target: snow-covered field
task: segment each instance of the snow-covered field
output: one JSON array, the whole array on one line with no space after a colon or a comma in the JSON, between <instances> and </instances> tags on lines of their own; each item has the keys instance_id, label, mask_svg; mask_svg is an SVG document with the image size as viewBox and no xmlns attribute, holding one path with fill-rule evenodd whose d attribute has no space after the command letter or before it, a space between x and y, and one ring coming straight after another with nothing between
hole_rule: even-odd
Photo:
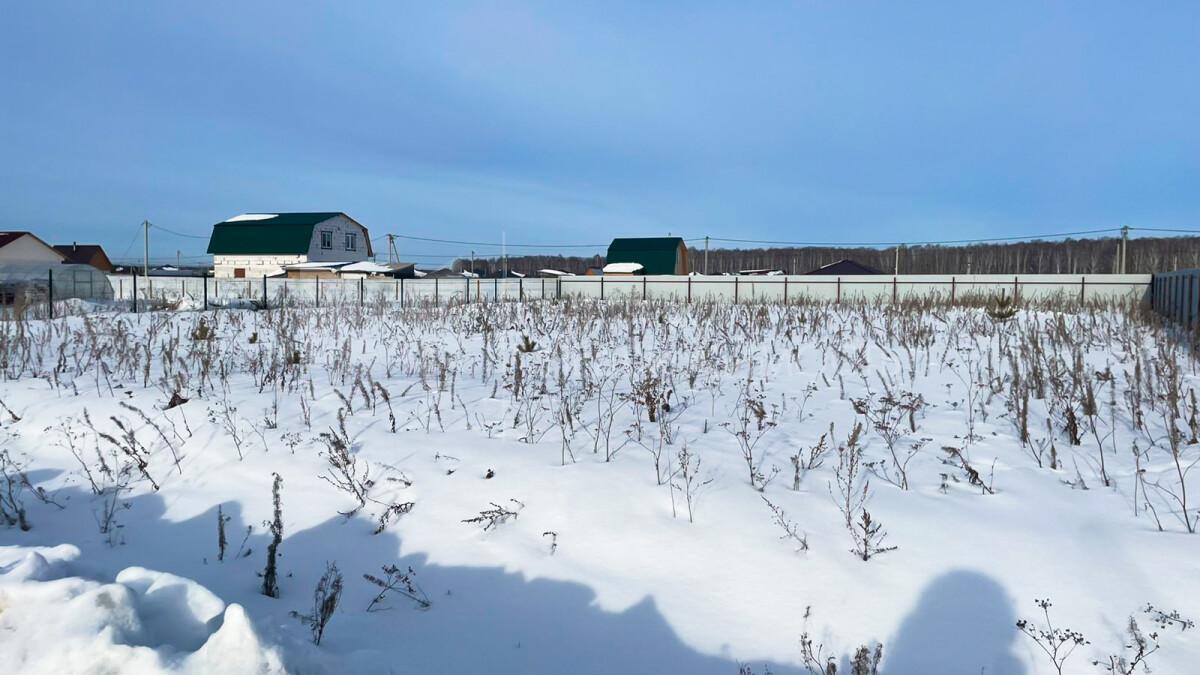
<instances>
[{"instance_id":1,"label":"snow-covered field","mask_svg":"<svg viewBox=\"0 0 1200 675\"><path fill-rule=\"evenodd\" d=\"M1127 630L1130 616L1162 646L1145 660L1158 673L1196 673L1200 631L1186 626L1200 609L1200 475L1186 472L1200 457L1196 361L1187 346L1149 316L1117 310L1023 311L1006 321L969 307L734 306L565 302L401 309L385 306L94 315L0 324L1 527L0 532L0 660L6 672L728 673L816 673L832 662L844 674L882 648L881 673L1059 673L1040 641L1023 633L1049 629L1036 599L1050 599L1049 621L1083 635L1058 649L1065 673L1103 672L1111 657L1135 658ZM314 587L335 563L342 589L318 645L314 643ZM277 598L263 594L271 550L276 553Z\"/></svg>"}]
</instances>

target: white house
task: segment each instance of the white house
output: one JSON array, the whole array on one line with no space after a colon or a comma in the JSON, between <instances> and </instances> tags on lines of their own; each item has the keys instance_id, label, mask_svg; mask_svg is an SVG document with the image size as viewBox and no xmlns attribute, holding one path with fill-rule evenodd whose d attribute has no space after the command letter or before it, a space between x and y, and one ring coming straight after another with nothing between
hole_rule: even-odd
<instances>
[{"instance_id":1,"label":"white house","mask_svg":"<svg viewBox=\"0 0 1200 675\"><path fill-rule=\"evenodd\" d=\"M214 256L214 275L218 278L238 278L282 275L285 266L311 262L334 262L349 263L367 260L373 254L368 229L342 212L321 212L317 213L263 213L243 214L215 224L207 251Z\"/></svg>"},{"instance_id":2,"label":"white house","mask_svg":"<svg viewBox=\"0 0 1200 675\"><path fill-rule=\"evenodd\" d=\"M0 264L30 263L57 265L62 263L67 259L51 246L29 232L21 231L0 232Z\"/></svg>"}]
</instances>

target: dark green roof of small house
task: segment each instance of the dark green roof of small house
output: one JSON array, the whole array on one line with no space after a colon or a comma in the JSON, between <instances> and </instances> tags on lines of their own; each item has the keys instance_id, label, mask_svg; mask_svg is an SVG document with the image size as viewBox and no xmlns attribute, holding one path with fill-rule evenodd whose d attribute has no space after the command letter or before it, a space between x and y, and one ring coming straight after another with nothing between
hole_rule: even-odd
<instances>
[{"instance_id":1,"label":"dark green roof of small house","mask_svg":"<svg viewBox=\"0 0 1200 675\"><path fill-rule=\"evenodd\" d=\"M282 213L266 219L224 221L214 225L207 253L219 255L258 254L308 254L314 226L329 219L346 214L339 212L306 212L302 213Z\"/></svg>"},{"instance_id":2,"label":"dark green roof of small house","mask_svg":"<svg viewBox=\"0 0 1200 675\"><path fill-rule=\"evenodd\" d=\"M648 238L615 238L609 246L606 258L606 263L618 263L631 262L640 264L644 267L643 273L649 275L675 275L679 248L683 241L681 237L650 237Z\"/></svg>"}]
</instances>

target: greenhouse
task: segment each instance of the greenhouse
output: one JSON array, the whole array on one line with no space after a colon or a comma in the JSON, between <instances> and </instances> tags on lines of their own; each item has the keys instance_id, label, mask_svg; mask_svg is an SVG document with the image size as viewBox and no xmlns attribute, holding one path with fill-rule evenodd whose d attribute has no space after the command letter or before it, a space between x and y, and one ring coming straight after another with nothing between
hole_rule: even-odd
<instances>
[{"instance_id":1,"label":"greenhouse","mask_svg":"<svg viewBox=\"0 0 1200 675\"><path fill-rule=\"evenodd\" d=\"M53 265L22 263L0 264L0 302L4 307L23 306L45 303L47 298L52 296L55 301L70 299L97 300L113 300L113 289L105 273L89 265L77 264L63 264Z\"/></svg>"}]
</instances>

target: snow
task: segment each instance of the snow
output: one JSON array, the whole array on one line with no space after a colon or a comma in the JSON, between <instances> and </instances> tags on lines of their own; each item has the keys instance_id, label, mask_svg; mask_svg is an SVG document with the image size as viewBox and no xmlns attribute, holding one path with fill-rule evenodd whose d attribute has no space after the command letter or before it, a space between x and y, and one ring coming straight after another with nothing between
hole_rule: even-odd
<instances>
[{"instance_id":1,"label":"snow","mask_svg":"<svg viewBox=\"0 0 1200 675\"><path fill-rule=\"evenodd\" d=\"M627 262L623 263L619 262L617 263L610 263L604 266L603 271L606 274L631 274L639 272L643 269L643 264Z\"/></svg>"},{"instance_id":2,"label":"snow","mask_svg":"<svg viewBox=\"0 0 1200 675\"><path fill-rule=\"evenodd\" d=\"M361 273L372 274L391 274L394 270L390 267L368 261L362 261L349 264L339 270L341 272Z\"/></svg>"},{"instance_id":3,"label":"snow","mask_svg":"<svg viewBox=\"0 0 1200 675\"><path fill-rule=\"evenodd\" d=\"M241 222L266 220L278 217L278 214L247 213L232 217L223 222Z\"/></svg>"},{"instance_id":4,"label":"snow","mask_svg":"<svg viewBox=\"0 0 1200 675\"><path fill-rule=\"evenodd\" d=\"M347 260L340 262L310 262L296 263L285 265L283 269L292 270L319 269L335 269L350 264Z\"/></svg>"},{"instance_id":5,"label":"snow","mask_svg":"<svg viewBox=\"0 0 1200 675\"><path fill-rule=\"evenodd\" d=\"M11 547L0 548L0 629L6 637L0 641L0 660L13 672L41 673L78 672L181 673L241 672L285 673L277 649L262 643L241 606L226 604L193 581L132 566L120 572L111 584L71 575L72 569L79 565L79 550L69 545L24 551Z\"/></svg>"},{"instance_id":6,"label":"snow","mask_svg":"<svg viewBox=\"0 0 1200 675\"><path fill-rule=\"evenodd\" d=\"M1120 651L1126 618L1148 604L1200 616L1199 545L1160 490L1149 488L1164 533L1146 508L1131 447L1139 445L1146 479L1169 487L1174 472L1163 415L1171 364L1180 367L1182 457L1195 462L1186 392L1199 384L1194 361L1164 327L1113 311L1027 312L998 323L977 309L834 306L611 304L577 302L378 309L349 307L96 315L26 323L24 340L0 344L7 361L0 402L0 441L49 504L24 491L30 530L0 529L0 660L22 672L64 672L737 673L739 661L782 675L805 673L798 640L805 631L840 661L861 645L884 644L882 673L1048 674L1055 671L1014 622L1039 616L1032 599L1052 597L1054 620L1088 635L1065 672L1091 672L1091 661ZM792 455L807 453L832 426L838 444L862 418L852 400L919 392L927 405L902 425L902 448L922 444L908 466L909 490L883 479L892 455L878 430L862 430L871 494L867 507L898 549L861 561L834 502L836 451L793 484ZM1072 446L1050 395L1030 400L1028 446L1017 438L1010 361L1037 344L1044 377L1068 380L1081 362L1100 410L1093 423L1077 408L1084 439ZM702 488L690 523L676 474L662 485L652 457L663 428L623 400L649 372L670 392L668 462L685 447L701 458ZM114 466L125 460L83 421L84 410L98 431L120 439L119 419L146 449L157 491L135 470L108 534L97 527L107 499L92 492L83 465L98 479L97 450ZM370 466L370 501L351 517L356 501L330 484L322 434L344 423L359 468ZM781 472L760 491L751 487L735 436L748 382L770 420L757 447L764 475ZM345 593L319 647L291 612L309 613L315 581L333 560L345 575ZM393 592L382 611L365 611L379 589L362 578L390 564L409 569L432 603L427 610ZM281 475L280 598L261 595L273 474ZM1198 631L1161 630L1163 649L1150 660L1157 673L1187 673L1200 658ZM806 552L781 537L763 498L783 509L808 539ZM617 402L609 458L595 424L607 390ZM465 521L493 504L511 507L517 516L489 530ZM975 486L941 448L960 448L995 494ZM577 398L569 453L563 448L561 391ZM409 502L413 509L373 535L385 505ZM1039 462L1034 455L1041 440L1054 440L1058 468ZM1142 390L1145 429L1136 429L1127 400ZM217 510L226 517L227 551L218 561ZM218 337L203 342L188 340L201 317ZM266 376L295 348L303 361ZM514 367L519 352L525 394L515 393ZM1105 451L1099 455L1088 424L1095 423ZM166 408L177 386L188 402Z\"/></svg>"}]
</instances>

